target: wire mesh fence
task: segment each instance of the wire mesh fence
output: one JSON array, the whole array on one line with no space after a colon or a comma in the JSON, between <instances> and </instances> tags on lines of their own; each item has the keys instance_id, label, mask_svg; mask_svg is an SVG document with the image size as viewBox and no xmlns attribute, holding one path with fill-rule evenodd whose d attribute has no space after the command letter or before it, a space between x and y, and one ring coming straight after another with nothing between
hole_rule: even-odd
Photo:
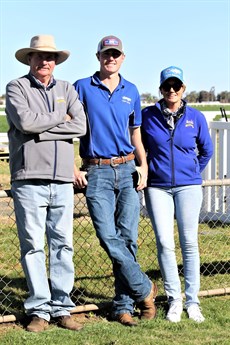
<instances>
[{"instance_id":1,"label":"wire mesh fence","mask_svg":"<svg viewBox=\"0 0 230 345\"><path fill-rule=\"evenodd\" d=\"M111 301L114 293L113 282L114 281L111 263L105 252L100 246L89 215L84 194L76 192L75 199L73 239L74 237L74 250L75 282L72 297L76 305L83 306L90 304L101 306ZM1 238L0 247L0 316L23 314L23 302L27 296L27 288L20 262L20 254L14 212L13 202L9 191L2 191L0 202L0 234ZM214 290L228 291L230 286L230 216L223 221L221 219L221 214L212 218L210 209L203 205L199 227L199 241L201 264L201 290L206 291ZM143 194L140 193L141 212L140 216L138 246L138 260L142 268L152 280L156 281L159 288L159 296L164 297L163 283L157 259L156 246L154 233L144 205ZM175 236L177 259L183 289L183 266L177 230L175 222ZM208 186L204 186L204 195L208 193L213 198L221 194L220 189L225 187L215 185L216 193L208 192ZM228 205L230 202L230 195L225 193L224 200Z\"/></svg>"}]
</instances>

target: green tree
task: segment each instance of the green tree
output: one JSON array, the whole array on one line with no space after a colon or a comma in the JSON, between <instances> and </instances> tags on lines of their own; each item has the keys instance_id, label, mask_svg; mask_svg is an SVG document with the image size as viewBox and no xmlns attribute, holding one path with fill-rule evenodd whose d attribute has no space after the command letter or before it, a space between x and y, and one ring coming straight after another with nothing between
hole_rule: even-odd
<instances>
[{"instance_id":1,"label":"green tree","mask_svg":"<svg viewBox=\"0 0 230 345\"><path fill-rule=\"evenodd\" d=\"M217 100L222 103L229 103L230 101L230 92L226 91L224 91L222 92L217 95Z\"/></svg>"},{"instance_id":2,"label":"green tree","mask_svg":"<svg viewBox=\"0 0 230 345\"><path fill-rule=\"evenodd\" d=\"M145 92L147 93L142 93L141 96L141 101L145 103L149 104L157 102L158 99L155 95L154 97L151 93Z\"/></svg>"},{"instance_id":3,"label":"green tree","mask_svg":"<svg viewBox=\"0 0 230 345\"><path fill-rule=\"evenodd\" d=\"M195 91L191 91L193 92L187 93L185 98L188 103L194 103L198 102L199 94Z\"/></svg>"}]
</instances>

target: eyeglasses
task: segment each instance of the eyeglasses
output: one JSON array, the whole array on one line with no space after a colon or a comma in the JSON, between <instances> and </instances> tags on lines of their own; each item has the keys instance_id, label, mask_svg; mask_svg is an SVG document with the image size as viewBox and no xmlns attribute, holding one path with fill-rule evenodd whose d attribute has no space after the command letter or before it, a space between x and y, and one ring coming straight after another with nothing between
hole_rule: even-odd
<instances>
[{"instance_id":1,"label":"eyeglasses","mask_svg":"<svg viewBox=\"0 0 230 345\"><path fill-rule=\"evenodd\" d=\"M113 50L107 50L101 53L101 56L102 54L103 58L107 58L112 56L112 57L116 59L117 58L121 56L121 52L120 52L116 50L112 49Z\"/></svg>"},{"instance_id":2,"label":"eyeglasses","mask_svg":"<svg viewBox=\"0 0 230 345\"><path fill-rule=\"evenodd\" d=\"M172 84L166 82L162 84L161 87L164 91L169 92L171 89L172 87L174 91L177 92L180 90L183 84L180 82L175 82Z\"/></svg>"}]
</instances>

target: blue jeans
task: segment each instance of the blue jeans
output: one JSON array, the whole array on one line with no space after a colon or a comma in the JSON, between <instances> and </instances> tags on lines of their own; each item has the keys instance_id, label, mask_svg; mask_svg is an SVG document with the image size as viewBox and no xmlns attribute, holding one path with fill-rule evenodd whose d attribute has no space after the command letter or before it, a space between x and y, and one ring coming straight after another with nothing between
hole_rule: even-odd
<instances>
[{"instance_id":1,"label":"blue jeans","mask_svg":"<svg viewBox=\"0 0 230 345\"><path fill-rule=\"evenodd\" d=\"M113 167L109 165L93 166L88 166L87 171L87 175L88 183L86 191L86 198L88 207L99 241L111 260L115 279L115 297L113 301L112 315L116 316L123 313L133 313L134 303L143 300L151 292L151 282L145 273L142 272L136 259L138 230L139 214L140 206L138 193L135 188L132 175L135 171L135 165L134 161L130 161Z\"/></svg>"},{"instance_id":2,"label":"blue jeans","mask_svg":"<svg viewBox=\"0 0 230 345\"><path fill-rule=\"evenodd\" d=\"M174 216L176 217L178 228L180 244L182 253L185 284L185 292L186 300L185 305L187 308L190 304L199 303L198 296L200 285L200 264L198 244L198 228L199 216L202 200L202 187L199 185L184 186L169 188L148 187L145 191L146 205L152 224L155 233L158 253L158 259L164 282L164 286L169 304L175 301L182 301L181 292L181 286L179 277L176 257L175 253L174 230Z\"/></svg>"},{"instance_id":3,"label":"blue jeans","mask_svg":"<svg viewBox=\"0 0 230 345\"><path fill-rule=\"evenodd\" d=\"M21 251L21 262L25 275L29 291L29 295L24 304L27 315L36 315L48 321L50 320L50 316L55 317L63 315L69 315L71 309L75 306L70 297L70 293L73 287L74 282L73 249L72 237L73 225L73 187L72 183L57 183L49 181L37 180L25 180L12 182L12 192ZM44 250L45 242L45 233L46 233L49 252L49 276L47 275L46 264L46 255ZM50 285L48 282L49 277Z\"/></svg>"}]
</instances>

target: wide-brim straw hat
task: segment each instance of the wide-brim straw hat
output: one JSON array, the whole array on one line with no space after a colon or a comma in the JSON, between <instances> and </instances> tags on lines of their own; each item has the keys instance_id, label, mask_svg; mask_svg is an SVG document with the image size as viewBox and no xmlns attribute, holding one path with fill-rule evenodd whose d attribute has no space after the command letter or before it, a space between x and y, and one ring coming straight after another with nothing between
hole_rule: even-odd
<instances>
[{"instance_id":1,"label":"wide-brim straw hat","mask_svg":"<svg viewBox=\"0 0 230 345\"><path fill-rule=\"evenodd\" d=\"M54 37L51 35L37 35L32 38L30 43L30 47L28 48L23 48L18 50L15 54L16 59L22 63L28 65L29 65L28 58L28 54L35 52L44 52L53 53L57 54L57 57L56 64L59 64L63 62L69 57L70 53L69 51L65 50L57 50L54 40Z\"/></svg>"}]
</instances>

